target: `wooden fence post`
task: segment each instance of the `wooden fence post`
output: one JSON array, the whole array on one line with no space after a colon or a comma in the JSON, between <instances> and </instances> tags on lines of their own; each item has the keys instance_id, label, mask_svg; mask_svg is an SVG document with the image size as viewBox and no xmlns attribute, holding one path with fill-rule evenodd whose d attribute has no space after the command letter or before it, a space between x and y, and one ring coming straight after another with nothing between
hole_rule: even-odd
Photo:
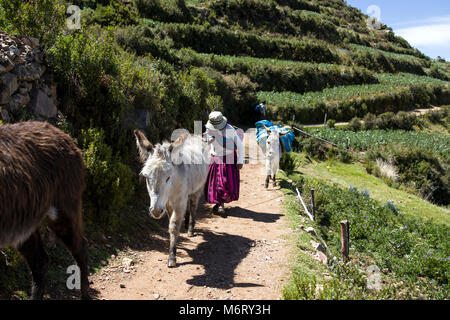
<instances>
[{"instance_id":1,"label":"wooden fence post","mask_svg":"<svg viewBox=\"0 0 450 320\"><path fill-rule=\"evenodd\" d=\"M347 220L345 220L340 222L341 232L341 252L344 259L344 260L348 260L349 258L349 221Z\"/></svg>"},{"instance_id":2,"label":"wooden fence post","mask_svg":"<svg viewBox=\"0 0 450 320\"><path fill-rule=\"evenodd\" d=\"M316 221L315 206L315 201L314 197L315 189L311 189L311 194L312 208L312 212L313 220Z\"/></svg>"}]
</instances>

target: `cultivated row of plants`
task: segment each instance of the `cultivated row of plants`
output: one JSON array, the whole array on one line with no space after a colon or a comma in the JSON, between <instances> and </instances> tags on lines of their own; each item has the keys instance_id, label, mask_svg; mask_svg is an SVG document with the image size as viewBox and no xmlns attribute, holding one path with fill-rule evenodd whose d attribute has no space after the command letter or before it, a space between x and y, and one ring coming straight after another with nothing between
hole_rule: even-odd
<instances>
[{"instance_id":1,"label":"cultivated row of plants","mask_svg":"<svg viewBox=\"0 0 450 320\"><path fill-rule=\"evenodd\" d=\"M326 113L328 118L338 121L347 121L355 117L362 117L368 113L378 114L413 109L419 107L448 104L450 97L450 89L447 82L432 78L405 74L398 75L378 74L379 84L342 86L325 89L321 91L302 94L287 92L264 91L258 93L258 99L267 101L270 117L284 122L289 121L294 117L296 121L303 123L322 123Z\"/></svg>"},{"instance_id":2,"label":"cultivated row of plants","mask_svg":"<svg viewBox=\"0 0 450 320\"><path fill-rule=\"evenodd\" d=\"M142 47L139 42L151 42L163 38L168 42L166 37L170 37L170 46L178 49L189 47L198 52L205 53L236 55L246 55L261 58L269 58L300 61L332 63L361 66L375 71L390 72L409 72L424 75L424 68L430 67L429 60L421 59L411 55L391 53L376 49L359 45L348 45L349 51L339 51L330 44L319 40L303 38L294 38L290 39L274 37L268 35L264 36L248 31L232 30L219 26L202 25L196 24L162 23L147 21L147 26L142 25L130 27L119 32L121 42L133 50L133 46ZM141 30L151 26L153 30Z\"/></svg>"},{"instance_id":3,"label":"cultivated row of plants","mask_svg":"<svg viewBox=\"0 0 450 320\"><path fill-rule=\"evenodd\" d=\"M185 65L189 66L210 67L227 74L242 73L246 75L253 81L259 84L260 90L274 90L279 91L288 90L301 93L309 91L315 91L334 86L344 86L353 84L370 83L376 83L377 80L373 73L363 68L326 64L305 63L292 61L260 58L228 56L224 55L201 54L189 49L182 49L177 54L179 58Z\"/></svg>"},{"instance_id":4,"label":"cultivated row of plants","mask_svg":"<svg viewBox=\"0 0 450 320\"><path fill-rule=\"evenodd\" d=\"M448 121L449 107L443 107L442 109L434 110L426 112L424 115L418 115L415 113L409 113L402 111L397 113L389 112L377 116L373 114L369 113L362 118L355 117L348 123L347 128L352 131L371 130L385 130L389 129L398 130L419 130L426 129L432 124L436 124L446 128L448 127Z\"/></svg>"},{"instance_id":5,"label":"cultivated row of plants","mask_svg":"<svg viewBox=\"0 0 450 320\"><path fill-rule=\"evenodd\" d=\"M405 72L422 75L425 75L424 68L430 67L431 63L427 60L418 58L411 55L388 52L364 46L352 44L348 47L352 50L348 52L348 58L356 65L365 67L371 70L376 70L379 72L392 73L401 72Z\"/></svg>"},{"instance_id":6,"label":"cultivated row of plants","mask_svg":"<svg viewBox=\"0 0 450 320\"><path fill-rule=\"evenodd\" d=\"M308 128L307 130L312 134L330 141L342 146L346 146L356 150L364 151L372 148L376 149L383 146L398 145L409 147L414 147L437 155L443 159L448 160L450 156L450 137L447 135L442 135L423 132L396 130L368 130L355 132L350 130L344 130L325 128Z\"/></svg>"},{"instance_id":7,"label":"cultivated row of plants","mask_svg":"<svg viewBox=\"0 0 450 320\"><path fill-rule=\"evenodd\" d=\"M329 258L329 280L294 269L292 280L283 290L283 298L289 299L448 299L450 268L450 246L448 225L435 223L431 220L412 217L396 208L395 203L391 202L384 204L372 199L368 191L360 191L353 187L346 189L295 174L290 174L283 182L284 187L292 192L292 199L296 193L294 187L298 187L303 195L308 195L311 188L315 188L316 222L311 224L325 241L338 261ZM340 221L348 219L350 226L350 262L340 261ZM304 210L297 201L293 200L287 206L295 222L299 223L298 213ZM368 286L375 267L378 271L377 288ZM299 246L304 247L304 237L299 237Z\"/></svg>"},{"instance_id":8,"label":"cultivated row of plants","mask_svg":"<svg viewBox=\"0 0 450 320\"><path fill-rule=\"evenodd\" d=\"M339 63L340 59L338 55L334 53L330 50L330 44L320 40L303 38L293 38L289 39L260 34L247 31L232 31L226 28L218 26L167 23L169 24L157 24L155 28L158 32L170 37L173 41L174 48L179 49L185 47L189 47L198 52L207 53L234 55L246 55L261 58L269 58L299 61L331 63Z\"/></svg>"}]
</instances>

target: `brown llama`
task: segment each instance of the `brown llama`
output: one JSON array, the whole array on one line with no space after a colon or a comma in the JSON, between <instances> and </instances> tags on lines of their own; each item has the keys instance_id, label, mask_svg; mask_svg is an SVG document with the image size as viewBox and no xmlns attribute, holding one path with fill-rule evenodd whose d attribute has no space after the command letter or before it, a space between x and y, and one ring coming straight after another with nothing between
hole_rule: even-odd
<instances>
[{"instance_id":1,"label":"brown llama","mask_svg":"<svg viewBox=\"0 0 450 320\"><path fill-rule=\"evenodd\" d=\"M48 123L31 121L7 125L0 125L0 248L11 247L17 248L30 267L32 276L32 299L42 299L43 295L48 266L48 256L44 248L39 231L39 227L44 218L48 216L48 224L51 229L64 243L75 259L80 269L81 277L81 295L83 299L89 299L89 292L87 253L87 240L83 237L82 224L82 194L85 186L84 182L85 170L82 159L82 153L70 136Z\"/></svg>"}]
</instances>

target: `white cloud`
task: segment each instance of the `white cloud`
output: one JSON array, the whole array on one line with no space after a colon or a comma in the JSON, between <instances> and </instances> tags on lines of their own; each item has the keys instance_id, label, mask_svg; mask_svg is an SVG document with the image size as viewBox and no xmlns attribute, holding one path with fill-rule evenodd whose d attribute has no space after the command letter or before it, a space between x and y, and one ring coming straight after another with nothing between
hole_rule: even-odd
<instances>
[{"instance_id":1,"label":"white cloud","mask_svg":"<svg viewBox=\"0 0 450 320\"><path fill-rule=\"evenodd\" d=\"M409 25L414 26L420 25L439 24L446 24L450 23L450 15L445 15L447 16L438 16L430 17L425 19L417 20L405 21L391 24L388 26L395 27L405 26Z\"/></svg>"},{"instance_id":2,"label":"white cloud","mask_svg":"<svg viewBox=\"0 0 450 320\"><path fill-rule=\"evenodd\" d=\"M406 39L411 45L416 47L425 46L435 46L450 47L450 23L446 23L444 24L425 25L421 26L411 27L394 30L396 34Z\"/></svg>"}]
</instances>

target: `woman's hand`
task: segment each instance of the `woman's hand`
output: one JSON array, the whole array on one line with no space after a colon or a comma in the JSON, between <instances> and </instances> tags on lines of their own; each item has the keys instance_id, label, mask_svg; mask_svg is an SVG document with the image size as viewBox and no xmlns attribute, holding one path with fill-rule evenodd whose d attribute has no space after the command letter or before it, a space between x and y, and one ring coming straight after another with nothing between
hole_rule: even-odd
<instances>
[{"instance_id":1,"label":"woman's hand","mask_svg":"<svg viewBox=\"0 0 450 320\"><path fill-rule=\"evenodd\" d=\"M243 164L237 164L237 167L240 171L243 167Z\"/></svg>"}]
</instances>

